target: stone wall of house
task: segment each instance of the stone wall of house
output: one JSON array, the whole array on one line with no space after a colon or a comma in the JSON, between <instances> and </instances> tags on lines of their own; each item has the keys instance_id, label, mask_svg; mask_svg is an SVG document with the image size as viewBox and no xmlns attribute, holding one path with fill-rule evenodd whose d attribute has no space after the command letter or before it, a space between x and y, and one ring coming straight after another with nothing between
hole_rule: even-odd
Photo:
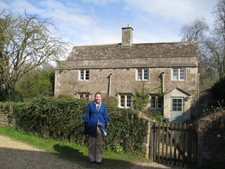
<instances>
[{"instance_id":1,"label":"stone wall of house","mask_svg":"<svg viewBox=\"0 0 225 169\"><path fill-rule=\"evenodd\" d=\"M172 89L178 88L190 95L189 100L184 102L184 115L184 120L190 119L192 112L196 112L194 107L198 94L198 86L197 81L198 67L189 67L185 68L186 72L186 80L182 81L175 81L171 79L172 73L172 68L170 67L168 68L149 68L149 80L143 81L137 80L137 69L133 68L95 69L89 69L89 80L79 80L79 69L65 70L56 70L55 75L55 97L57 97L61 94L65 94L70 95L76 98L80 98L83 93L88 93L89 100L94 100L94 94L99 91L103 94L103 97L108 95L110 92L110 96L118 97L119 98L120 94L133 95L136 89L140 91L143 87L149 89L149 94L158 94L161 89L162 83L162 77L161 75L164 71L164 89L165 93L171 92ZM164 106L163 113L165 118L170 118L171 110L171 106L170 97L167 97L168 99L164 101ZM178 97L181 95L172 95ZM161 111L159 108L155 111ZM150 107L150 103L146 106Z\"/></svg>"},{"instance_id":2,"label":"stone wall of house","mask_svg":"<svg viewBox=\"0 0 225 169\"><path fill-rule=\"evenodd\" d=\"M109 77L108 79L109 74L112 74L111 79L111 95L115 96L119 93L134 93L134 89L140 89L143 87L148 88L150 93L158 93L160 89L161 85L161 80L160 75L163 71L165 75L165 92L170 90L176 87L181 89L187 92L192 95L192 98L195 98L197 95L197 73L198 69L196 67L190 68L186 68L186 81L171 81L171 74L172 68L149 68L149 81L140 81L136 80L137 72L135 68L108 69L90 69L90 80L82 81L78 79L79 71L78 69L72 70L56 70L55 75L55 95L56 97L61 94L68 94L74 97L78 97L77 92L91 92L91 97L98 91L102 92L105 97L108 93L109 85Z\"/></svg>"},{"instance_id":3,"label":"stone wall of house","mask_svg":"<svg viewBox=\"0 0 225 169\"><path fill-rule=\"evenodd\" d=\"M198 134L198 156L197 154L198 160L198 165L207 168L224 168L225 164L225 114L225 110L221 111L213 114L211 114L198 120L198 126L197 130Z\"/></svg>"}]
</instances>

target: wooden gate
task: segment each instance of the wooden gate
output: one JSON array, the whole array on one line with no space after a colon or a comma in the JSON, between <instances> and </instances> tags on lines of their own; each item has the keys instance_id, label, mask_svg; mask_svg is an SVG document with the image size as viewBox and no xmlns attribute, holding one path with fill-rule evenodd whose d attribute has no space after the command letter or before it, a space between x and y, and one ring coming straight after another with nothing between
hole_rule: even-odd
<instances>
[{"instance_id":1,"label":"wooden gate","mask_svg":"<svg viewBox=\"0 0 225 169\"><path fill-rule=\"evenodd\" d=\"M197 157L197 136L193 125L184 123L165 123L151 122L150 139L150 157L153 161L157 162L176 166L180 166L187 167L196 165Z\"/></svg>"}]
</instances>

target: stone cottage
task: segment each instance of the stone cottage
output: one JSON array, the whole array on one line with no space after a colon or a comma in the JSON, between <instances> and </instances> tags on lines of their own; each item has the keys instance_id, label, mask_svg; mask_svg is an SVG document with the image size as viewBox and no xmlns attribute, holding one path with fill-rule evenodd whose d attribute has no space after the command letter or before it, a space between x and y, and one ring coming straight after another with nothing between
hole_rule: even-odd
<instances>
[{"instance_id":1,"label":"stone cottage","mask_svg":"<svg viewBox=\"0 0 225 169\"><path fill-rule=\"evenodd\" d=\"M69 94L76 98L84 98L92 100L95 93L98 91L102 92L104 96L112 96L117 97L119 102L118 107L123 108L128 108L132 107L132 99L135 90L140 90L145 87L149 92L149 110L153 112L161 111L165 117L172 121L183 121L191 118L191 115L196 113L194 107L198 94L198 42L180 42L158 43L133 43L133 28L129 26L122 29L122 43L101 45L79 46L74 46L71 52L66 60L59 63L55 71L55 98L62 94ZM162 98L158 93L163 93Z\"/></svg>"}]
</instances>

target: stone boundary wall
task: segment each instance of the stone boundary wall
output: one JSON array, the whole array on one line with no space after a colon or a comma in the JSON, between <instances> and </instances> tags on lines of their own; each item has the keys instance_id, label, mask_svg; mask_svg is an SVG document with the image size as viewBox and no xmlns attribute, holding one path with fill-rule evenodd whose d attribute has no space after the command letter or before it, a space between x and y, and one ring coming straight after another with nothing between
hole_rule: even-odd
<instances>
[{"instance_id":1,"label":"stone boundary wall","mask_svg":"<svg viewBox=\"0 0 225 169\"><path fill-rule=\"evenodd\" d=\"M198 152L197 156L198 160L198 166L199 166L212 169L213 168L223 168L225 165L225 110L221 110L221 111L209 115L202 118L197 121L198 142Z\"/></svg>"},{"instance_id":2,"label":"stone boundary wall","mask_svg":"<svg viewBox=\"0 0 225 169\"><path fill-rule=\"evenodd\" d=\"M13 114L13 110L12 106L6 106L6 104L2 103L0 103L0 126L6 126L13 127L17 126L15 124L15 120L13 116L14 116Z\"/></svg>"}]
</instances>

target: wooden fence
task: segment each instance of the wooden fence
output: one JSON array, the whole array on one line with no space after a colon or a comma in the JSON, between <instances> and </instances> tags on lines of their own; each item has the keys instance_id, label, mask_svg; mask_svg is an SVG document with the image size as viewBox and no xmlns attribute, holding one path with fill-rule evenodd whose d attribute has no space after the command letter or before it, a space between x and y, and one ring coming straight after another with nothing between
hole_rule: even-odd
<instances>
[{"instance_id":1,"label":"wooden fence","mask_svg":"<svg viewBox=\"0 0 225 169\"><path fill-rule=\"evenodd\" d=\"M176 166L180 166L187 167L196 165L197 157L197 136L193 126L191 124L181 123L165 123L151 122L150 139L150 152L149 154L151 159L156 162L172 165Z\"/></svg>"}]
</instances>

